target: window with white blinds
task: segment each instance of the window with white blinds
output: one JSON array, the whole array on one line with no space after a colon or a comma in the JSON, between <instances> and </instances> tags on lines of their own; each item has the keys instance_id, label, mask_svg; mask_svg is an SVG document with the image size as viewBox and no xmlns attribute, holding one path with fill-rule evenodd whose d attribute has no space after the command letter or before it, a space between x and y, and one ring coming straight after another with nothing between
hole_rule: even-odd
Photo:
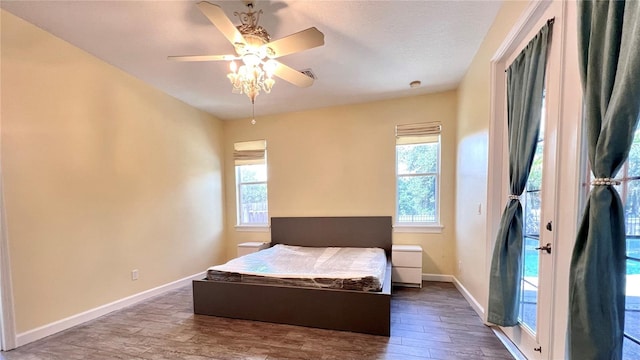
<instances>
[{"instance_id":1,"label":"window with white blinds","mask_svg":"<svg viewBox=\"0 0 640 360\"><path fill-rule=\"evenodd\" d=\"M432 225L439 224L440 139L441 127L440 122L427 122L429 123L406 124L396 126L396 223L402 225Z\"/></svg>"},{"instance_id":2,"label":"window with white blinds","mask_svg":"<svg viewBox=\"0 0 640 360\"><path fill-rule=\"evenodd\" d=\"M256 141L239 142L234 144L234 153L233 153L236 175L237 219L237 225L268 225L267 176L267 161L266 140L258 140Z\"/></svg>"}]
</instances>

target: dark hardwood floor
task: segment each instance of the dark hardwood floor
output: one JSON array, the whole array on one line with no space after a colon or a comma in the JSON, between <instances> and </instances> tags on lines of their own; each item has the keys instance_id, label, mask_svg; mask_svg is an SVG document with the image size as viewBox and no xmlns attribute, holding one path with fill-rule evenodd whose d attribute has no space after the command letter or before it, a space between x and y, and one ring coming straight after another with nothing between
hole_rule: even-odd
<instances>
[{"instance_id":1,"label":"dark hardwood floor","mask_svg":"<svg viewBox=\"0 0 640 360\"><path fill-rule=\"evenodd\" d=\"M378 336L196 315L192 314L192 295L190 286L161 295L144 302L107 315L82 325L8 352L0 353L0 357L10 360L35 359L183 359L192 360L215 359L315 359L338 360L361 359L513 359L509 353L489 328L483 325L480 319L453 285L449 283L425 282L422 289L394 288L392 300L392 334L390 338Z\"/></svg>"}]
</instances>

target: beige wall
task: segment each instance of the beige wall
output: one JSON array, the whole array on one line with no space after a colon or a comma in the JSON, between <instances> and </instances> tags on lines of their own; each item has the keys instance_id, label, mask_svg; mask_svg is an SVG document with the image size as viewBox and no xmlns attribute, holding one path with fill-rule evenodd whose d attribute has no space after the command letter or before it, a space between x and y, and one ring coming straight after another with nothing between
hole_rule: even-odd
<instances>
[{"instance_id":1,"label":"beige wall","mask_svg":"<svg viewBox=\"0 0 640 360\"><path fill-rule=\"evenodd\" d=\"M457 166L455 210L456 225L455 234L455 256L458 262L455 275L470 293L484 306L488 292L488 281L486 247L486 232L487 176L490 109L490 60L528 4L526 1L505 1L494 22L472 62L458 89L458 124L456 141L457 145ZM482 215L477 214L479 204L482 208Z\"/></svg>"},{"instance_id":2,"label":"beige wall","mask_svg":"<svg viewBox=\"0 0 640 360\"><path fill-rule=\"evenodd\" d=\"M486 221L487 156L490 96L490 59L526 6L526 1L506 1L457 91L257 118L256 126L246 121L222 122L154 89L2 10L2 141L3 181L18 333L198 272L235 256L235 244L247 241L269 241L269 233L235 231L236 212L232 146L237 141L267 139L268 148L270 216L395 215L395 175L394 128L395 124L440 120L443 124L442 145L441 234L394 233L394 242L423 245L423 273L455 275L477 300L484 301L487 292ZM130 281L131 269L140 269L140 280Z\"/></svg>"},{"instance_id":3,"label":"beige wall","mask_svg":"<svg viewBox=\"0 0 640 360\"><path fill-rule=\"evenodd\" d=\"M384 101L263 117L257 116L257 125L251 125L248 120L225 122L225 171L229 252L227 257L235 257L235 244L247 241L269 241L269 233L241 232L234 230L236 215L234 166L231 155L234 142L261 139L267 140L269 182L268 195L270 216L306 216L395 215L395 140L394 133L396 124L435 121L443 122L442 138L441 219L444 229L441 234L414 234L394 233L394 242L423 245L423 273L452 274L455 261L453 252L456 114L456 91L441 93Z\"/></svg>"},{"instance_id":4,"label":"beige wall","mask_svg":"<svg viewBox=\"0 0 640 360\"><path fill-rule=\"evenodd\" d=\"M2 168L17 331L21 333L84 311L199 272L224 258L222 168L222 122L158 91L117 69L2 10L2 89ZM131 269L139 269L139 280L131 281Z\"/></svg>"}]
</instances>

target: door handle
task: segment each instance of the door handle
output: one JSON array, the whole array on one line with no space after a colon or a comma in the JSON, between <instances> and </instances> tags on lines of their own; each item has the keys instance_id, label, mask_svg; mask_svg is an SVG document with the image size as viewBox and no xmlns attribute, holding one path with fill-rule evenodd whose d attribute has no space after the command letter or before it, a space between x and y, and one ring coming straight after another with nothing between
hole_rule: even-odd
<instances>
[{"instance_id":1,"label":"door handle","mask_svg":"<svg viewBox=\"0 0 640 360\"><path fill-rule=\"evenodd\" d=\"M546 245L539 247L534 248L537 250L547 251L547 254L551 254L551 243L547 243Z\"/></svg>"}]
</instances>

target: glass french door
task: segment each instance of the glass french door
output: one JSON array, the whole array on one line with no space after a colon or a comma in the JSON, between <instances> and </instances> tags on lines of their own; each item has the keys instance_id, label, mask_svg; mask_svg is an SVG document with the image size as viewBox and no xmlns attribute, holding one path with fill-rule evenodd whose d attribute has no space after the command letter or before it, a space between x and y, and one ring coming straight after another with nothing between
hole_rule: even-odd
<instances>
[{"instance_id":1,"label":"glass french door","mask_svg":"<svg viewBox=\"0 0 640 360\"><path fill-rule=\"evenodd\" d=\"M555 208L555 151L554 132L557 126L556 122L548 116L550 107L555 106L546 95L543 104L540 131L531 171L521 200L523 208L523 239L520 299L518 326L502 329L510 339L528 359L549 359L551 324L551 295L554 237L553 220Z\"/></svg>"},{"instance_id":2,"label":"glass french door","mask_svg":"<svg viewBox=\"0 0 640 360\"><path fill-rule=\"evenodd\" d=\"M634 136L628 159L615 178L622 183L616 186L624 206L626 237L626 280L625 303L625 322L623 344L623 360L640 359L640 128L635 128Z\"/></svg>"},{"instance_id":3,"label":"glass french door","mask_svg":"<svg viewBox=\"0 0 640 360\"><path fill-rule=\"evenodd\" d=\"M557 36L562 25L562 2L551 2L522 41L506 59L505 68L509 65L548 19L555 18L553 33L548 55L543 105L540 109L541 113L541 124L532 167L521 201L523 208L523 240L519 318L518 326L501 329L528 359L551 359L552 308L553 262L555 237L554 232L554 222L556 207L557 142L559 125L560 95L560 36Z\"/></svg>"}]
</instances>

